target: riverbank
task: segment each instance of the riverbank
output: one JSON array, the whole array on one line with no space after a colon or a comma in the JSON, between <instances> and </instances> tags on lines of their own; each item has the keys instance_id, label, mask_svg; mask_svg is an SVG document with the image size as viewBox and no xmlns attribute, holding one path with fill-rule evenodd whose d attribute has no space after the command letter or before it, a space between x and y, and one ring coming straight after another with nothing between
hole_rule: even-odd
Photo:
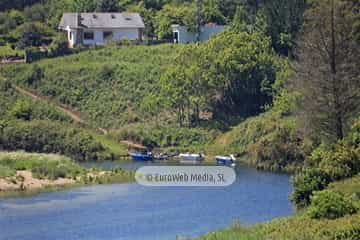
<instances>
[{"instance_id":1,"label":"riverbank","mask_svg":"<svg viewBox=\"0 0 360 240\"><path fill-rule=\"evenodd\" d=\"M250 226L245 226L237 222L228 228L211 232L195 240L214 240L223 239L252 240L277 239L298 240L306 240L310 239L315 240L351 240L360 239L360 213L358 212L354 214L346 214L345 216L336 218L311 218L309 215L309 209L303 209L292 216L275 219L266 223L258 224ZM340 194L351 201L358 210L360 206L360 199L359 195L360 185L360 175L345 180L332 183L327 189ZM324 204L323 209L327 208Z\"/></svg>"},{"instance_id":2,"label":"riverbank","mask_svg":"<svg viewBox=\"0 0 360 240\"><path fill-rule=\"evenodd\" d=\"M124 170L119 168L106 171L100 170L96 168L87 168L83 167L66 157L53 154L45 154L18 152L0 152L0 197L20 196L37 194L37 193L64 189L68 188L94 184L102 184L128 182L133 181L134 177L134 172Z\"/></svg>"}]
</instances>

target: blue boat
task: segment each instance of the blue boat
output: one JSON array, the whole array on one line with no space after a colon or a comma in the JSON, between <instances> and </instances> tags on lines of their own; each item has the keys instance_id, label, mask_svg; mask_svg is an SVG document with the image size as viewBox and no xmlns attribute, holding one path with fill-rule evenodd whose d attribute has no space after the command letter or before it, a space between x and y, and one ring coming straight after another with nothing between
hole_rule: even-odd
<instances>
[{"instance_id":1,"label":"blue boat","mask_svg":"<svg viewBox=\"0 0 360 240\"><path fill-rule=\"evenodd\" d=\"M236 160L234 156L232 155L229 156L231 157L225 156L217 156L215 157L217 164L222 165L228 165L235 166L235 162Z\"/></svg>"},{"instance_id":2,"label":"blue boat","mask_svg":"<svg viewBox=\"0 0 360 240\"><path fill-rule=\"evenodd\" d=\"M130 155L134 161L152 161L154 159L152 154L147 153L143 154L145 153L131 153Z\"/></svg>"}]
</instances>

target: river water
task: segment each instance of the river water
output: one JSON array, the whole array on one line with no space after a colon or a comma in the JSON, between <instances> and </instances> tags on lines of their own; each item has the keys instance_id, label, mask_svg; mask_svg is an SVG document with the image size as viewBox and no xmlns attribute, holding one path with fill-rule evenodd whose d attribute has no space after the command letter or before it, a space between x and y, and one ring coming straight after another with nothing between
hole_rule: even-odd
<instances>
[{"instance_id":1,"label":"river water","mask_svg":"<svg viewBox=\"0 0 360 240\"><path fill-rule=\"evenodd\" d=\"M161 188L141 186L135 183L127 184L99 185L41 194L24 198L0 199L0 240L173 240L178 236L185 237L195 237L217 229L227 227L237 220L244 224L250 224L267 221L276 217L290 215L293 210L288 198L291 188L289 175L264 172L243 166L236 167L237 179L234 184L226 188L220 187L215 188L207 187L171 187ZM131 169L139 167L140 163L119 163L120 166ZM115 164L105 163L99 166L108 169Z\"/></svg>"}]
</instances>

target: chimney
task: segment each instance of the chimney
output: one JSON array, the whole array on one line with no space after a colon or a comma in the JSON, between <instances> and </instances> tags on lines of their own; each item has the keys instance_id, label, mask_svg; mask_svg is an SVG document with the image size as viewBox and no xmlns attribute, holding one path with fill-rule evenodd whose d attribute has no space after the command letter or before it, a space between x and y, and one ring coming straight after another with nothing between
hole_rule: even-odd
<instances>
[{"instance_id":1,"label":"chimney","mask_svg":"<svg viewBox=\"0 0 360 240\"><path fill-rule=\"evenodd\" d=\"M79 27L83 24L81 24L82 20L81 13L77 13L77 27Z\"/></svg>"}]
</instances>

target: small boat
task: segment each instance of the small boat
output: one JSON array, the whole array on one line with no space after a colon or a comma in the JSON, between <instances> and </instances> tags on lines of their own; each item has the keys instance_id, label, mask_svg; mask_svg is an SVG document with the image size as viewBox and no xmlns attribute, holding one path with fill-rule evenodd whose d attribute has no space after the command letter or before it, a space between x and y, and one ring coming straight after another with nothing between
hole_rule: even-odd
<instances>
[{"instance_id":1,"label":"small boat","mask_svg":"<svg viewBox=\"0 0 360 240\"><path fill-rule=\"evenodd\" d=\"M235 163L236 160L234 156L232 155L228 156L217 156L215 157L217 164L222 165L228 165L233 166L237 165Z\"/></svg>"},{"instance_id":2,"label":"small boat","mask_svg":"<svg viewBox=\"0 0 360 240\"><path fill-rule=\"evenodd\" d=\"M186 153L182 154L179 154L180 162L181 163L187 164L194 163L198 163L203 161L204 160L204 156L201 154L195 154Z\"/></svg>"},{"instance_id":3,"label":"small boat","mask_svg":"<svg viewBox=\"0 0 360 240\"><path fill-rule=\"evenodd\" d=\"M154 156L154 160L160 161L164 161L168 160L168 155L164 154L159 154Z\"/></svg>"},{"instance_id":4,"label":"small boat","mask_svg":"<svg viewBox=\"0 0 360 240\"><path fill-rule=\"evenodd\" d=\"M152 154L150 153L130 153L131 158L135 161L152 161L154 158Z\"/></svg>"}]
</instances>

